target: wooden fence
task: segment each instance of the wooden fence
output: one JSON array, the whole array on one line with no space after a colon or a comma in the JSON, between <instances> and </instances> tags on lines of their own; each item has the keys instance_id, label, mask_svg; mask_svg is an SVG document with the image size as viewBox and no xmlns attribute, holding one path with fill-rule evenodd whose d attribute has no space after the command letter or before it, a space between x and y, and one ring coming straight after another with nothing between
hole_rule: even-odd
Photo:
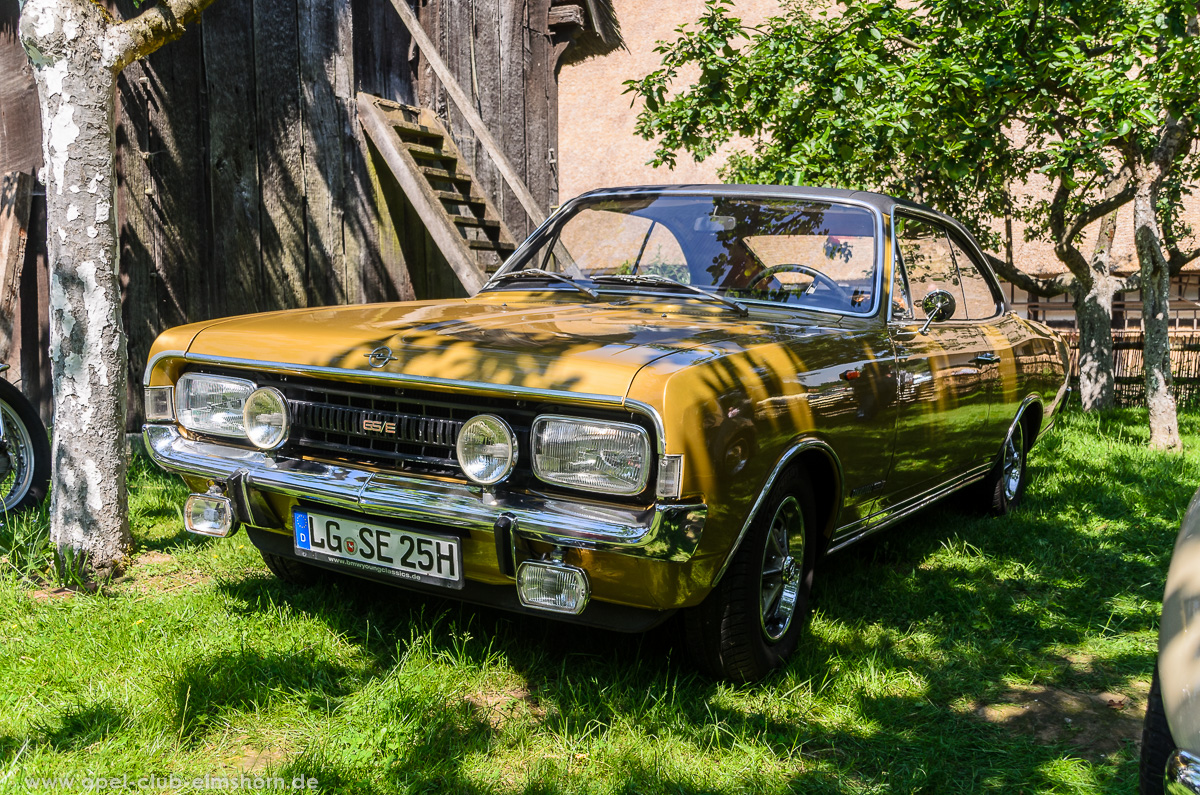
<instances>
[{"instance_id":1,"label":"wooden fence","mask_svg":"<svg viewBox=\"0 0 1200 795\"><path fill-rule=\"evenodd\" d=\"M1116 400L1118 406L1144 406L1144 369L1143 354L1144 336L1141 330L1113 331L1114 343L1114 373ZM1200 333L1188 332L1171 334L1171 354L1174 391L1178 405L1192 407L1200 406ZM1078 359L1079 338L1077 332L1062 332L1070 348L1070 368L1072 384L1077 387L1079 378Z\"/></svg>"}]
</instances>

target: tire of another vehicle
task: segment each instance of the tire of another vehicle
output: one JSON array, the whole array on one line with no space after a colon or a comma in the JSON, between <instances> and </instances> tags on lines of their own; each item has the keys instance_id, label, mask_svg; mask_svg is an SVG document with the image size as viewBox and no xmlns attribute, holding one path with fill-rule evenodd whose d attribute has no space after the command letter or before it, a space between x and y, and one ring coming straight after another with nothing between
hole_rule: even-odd
<instances>
[{"instance_id":1,"label":"tire of another vehicle","mask_svg":"<svg viewBox=\"0 0 1200 795\"><path fill-rule=\"evenodd\" d=\"M1168 758L1176 748L1167 722L1161 694L1158 670L1156 665L1147 702L1147 707L1143 725L1139 771L1139 795L1164 795L1164 774Z\"/></svg>"},{"instance_id":2,"label":"tire of another vehicle","mask_svg":"<svg viewBox=\"0 0 1200 795\"><path fill-rule=\"evenodd\" d=\"M25 396L12 384L0 378L0 414L3 420L5 439L3 453L7 455L9 465L0 482L0 510L6 512L19 510L37 505L45 498L49 487L51 450L46 429L36 411Z\"/></svg>"},{"instance_id":3,"label":"tire of another vehicle","mask_svg":"<svg viewBox=\"0 0 1200 795\"><path fill-rule=\"evenodd\" d=\"M710 676L737 682L758 681L782 665L794 650L807 615L818 544L811 490L801 471L794 467L779 478L754 520L721 581L700 605L685 612L684 626L688 649L695 665Z\"/></svg>"},{"instance_id":4,"label":"tire of another vehicle","mask_svg":"<svg viewBox=\"0 0 1200 795\"><path fill-rule=\"evenodd\" d=\"M260 550L261 556L269 570L279 579L287 583L298 586L310 586L319 580L322 573L320 569L297 560L276 555Z\"/></svg>"},{"instance_id":5,"label":"tire of another vehicle","mask_svg":"<svg viewBox=\"0 0 1200 795\"><path fill-rule=\"evenodd\" d=\"M1002 446L999 456L988 475L981 484L978 492L985 502L988 512L995 516L1003 516L1015 509L1024 493L1027 482L1027 431L1023 416L1012 427Z\"/></svg>"}]
</instances>

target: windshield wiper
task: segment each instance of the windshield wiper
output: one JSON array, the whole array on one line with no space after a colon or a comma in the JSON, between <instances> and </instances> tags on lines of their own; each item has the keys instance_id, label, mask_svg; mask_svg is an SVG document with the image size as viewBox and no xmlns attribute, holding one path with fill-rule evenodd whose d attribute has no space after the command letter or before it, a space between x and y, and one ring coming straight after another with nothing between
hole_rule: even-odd
<instances>
[{"instance_id":1,"label":"windshield wiper","mask_svg":"<svg viewBox=\"0 0 1200 795\"><path fill-rule=\"evenodd\" d=\"M684 283L668 277L655 274L613 274L609 275L598 275L591 278L594 283L611 282L633 284L650 284L680 288L687 290L699 296L718 302L742 316L749 316L749 310L744 304L716 293L704 289L698 286Z\"/></svg>"},{"instance_id":2,"label":"windshield wiper","mask_svg":"<svg viewBox=\"0 0 1200 795\"><path fill-rule=\"evenodd\" d=\"M531 276L559 281L584 294L593 300L598 300L599 294L594 290L576 283L572 278L539 268L524 268L524 269L499 273L492 277L493 282L507 279L527 277Z\"/></svg>"}]
</instances>

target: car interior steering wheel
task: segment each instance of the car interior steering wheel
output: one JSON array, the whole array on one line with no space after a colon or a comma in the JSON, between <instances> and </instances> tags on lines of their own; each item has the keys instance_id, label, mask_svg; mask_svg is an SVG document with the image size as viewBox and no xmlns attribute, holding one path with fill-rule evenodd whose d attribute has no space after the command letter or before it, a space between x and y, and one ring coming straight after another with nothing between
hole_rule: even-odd
<instances>
[{"instance_id":1,"label":"car interior steering wheel","mask_svg":"<svg viewBox=\"0 0 1200 795\"><path fill-rule=\"evenodd\" d=\"M798 273L812 277L813 281L800 293L803 295L812 295L818 284L832 291L841 300L848 301L849 297L844 289L828 275L816 269L806 265L795 263L786 263L768 267L759 273L745 289L750 289L761 282L774 276L778 273Z\"/></svg>"}]
</instances>

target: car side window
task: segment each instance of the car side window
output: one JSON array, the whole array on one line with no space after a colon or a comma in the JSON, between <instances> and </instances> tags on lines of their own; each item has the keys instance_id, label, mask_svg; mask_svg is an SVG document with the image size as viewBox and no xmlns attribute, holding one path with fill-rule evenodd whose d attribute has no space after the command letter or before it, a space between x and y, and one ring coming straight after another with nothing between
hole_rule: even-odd
<instances>
[{"instance_id":1,"label":"car side window","mask_svg":"<svg viewBox=\"0 0 1200 795\"><path fill-rule=\"evenodd\" d=\"M902 261L913 302L913 310L918 319L926 319L921 300L935 290L944 290L952 295L957 306L950 318L960 319L966 316L962 308L963 298L959 274L951 251L949 239L944 229L935 224L909 217L898 216L895 222L897 239Z\"/></svg>"},{"instance_id":2,"label":"car side window","mask_svg":"<svg viewBox=\"0 0 1200 795\"><path fill-rule=\"evenodd\" d=\"M980 264L951 236L950 241L951 250L959 272L964 298L965 317L972 320L980 320L994 317L999 313L1000 305L990 283L982 273Z\"/></svg>"}]
</instances>

